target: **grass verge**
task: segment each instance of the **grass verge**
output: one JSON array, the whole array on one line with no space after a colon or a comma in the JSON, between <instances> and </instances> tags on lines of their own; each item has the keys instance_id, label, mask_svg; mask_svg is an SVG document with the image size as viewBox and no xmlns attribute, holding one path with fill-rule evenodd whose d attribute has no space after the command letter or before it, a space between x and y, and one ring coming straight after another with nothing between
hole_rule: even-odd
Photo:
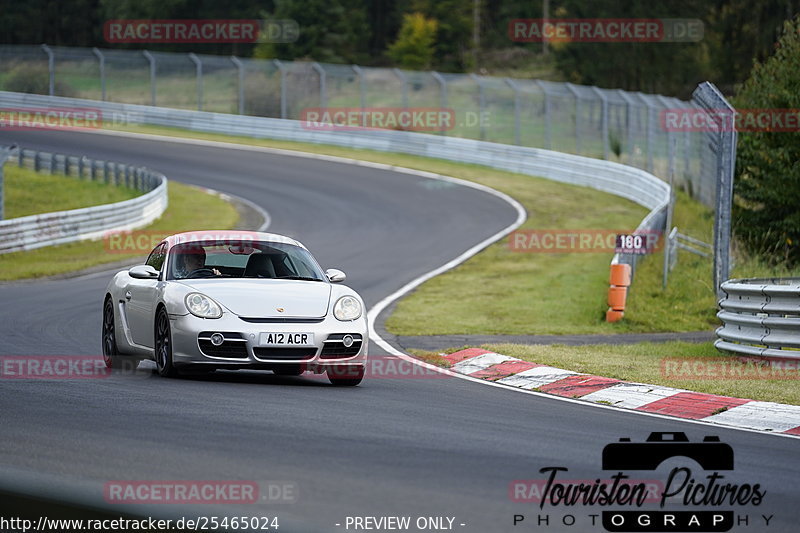
<instances>
[{"instance_id":1,"label":"grass verge","mask_svg":"<svg viewBox=\"0 0 800 533\"><path fill-rule=\"evenodd\" d=\"M44 174L12 164L6 164L4 171L5 218L9 219L31 215L73 209L118 202L134 198L140 194L136 189L120 186L110 186L102 182L82 180L61 175Z\"/></svg>"},{"instance_id":2,"label":"grass verge","mask_svg":"<svg viewBox=\"0 0 800 533\"><path fill-rule=\"evenodd\" d=\"M665 343L645 343L621 345L610 344L578 346L556 345L522 345L508 344L484 345L484 349L536 363L549 365L569 370L633 382L658 385L706 393L750 399L800 405L800 375L797 370L787 370L774 374L785 379L765 379L770 375L766 367L759 367L739 361L736 357L720 354L711 343L698 344L674 341ZM441 362L445 360L433 353L411 350L414 355L428 362L442 366ZM711 376L706 371L710 364L716 369L729 368L736 378ZM462 348L445 351L456 351ZM706 379L695 379L701 376Z\"/></svg>"},{"instance_id":3,"label":"grass verge","mask_svg":"<svg viewBox=\"0 0 800 533\"><path fill-rule=\"evenodd\" d=\"M104 240L83 241L0 255L0 281L7 281L56 275L75 271L98 265L144 257L148 254L150 241L143 247L138 245L115 248ZM157 243L160 236L189 230L214 229L229 229L234 227L238 220L238 214L232 205L216 195L211 195L197 188L171 181L168 184L169 207L161 217L152 224L136 232L152 233ZM67 181L71 178L53 176L58 179ZM110 189L117 188L105 186Z\"/></svg>"}]
</instances>

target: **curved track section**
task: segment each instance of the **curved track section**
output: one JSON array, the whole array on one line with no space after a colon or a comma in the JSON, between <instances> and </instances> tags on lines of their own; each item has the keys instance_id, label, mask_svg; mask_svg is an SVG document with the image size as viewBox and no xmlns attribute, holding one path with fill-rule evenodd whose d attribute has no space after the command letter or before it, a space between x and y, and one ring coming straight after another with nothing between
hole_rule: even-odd
<instances>
[{"instance_id":1,"label":"curved track section","mask_svg":"<svg viewBox=\"0 0 800 533\"><path fill-rule=\"evenodd\" d=\"M0 386L0 476L30 472L103 500L103 483L112 480L281 480L296 484L297 503L274 505L242 505L237 514L279 516L287 531L344 531L347 516L448 516L457 531L518 531L529 528L550 531L594 531L588 515L602 509L547 507L542 511L536 503L512 503L508 485L516 479L542 479L541 467L564 466L569 479L603 477L600 459L603 446L625 436L641 442L651 431L684 431L693 442L713 433L734 447L737 464L728 479L761 484L768 494L760 507L735 508L758 529L762 514L773 515L768 531L793 531L798 519L797 440L602 409L485 386L458 379L372 379L355 389L336 389L310 378L283 378L266 373L231 372L200 379L166 380L142 371L136 375L114 375L103 380L33 381L3 380ZM517 212L501 199L468 187L431 185L431 180L389 171L264 152L73 132L1 132L0 142L15 141L23 146L147 165L174 179L246 197L266 209L272 217L271 231L288 234L304 242L325 267L341 267L370 306L514 222ZM0 285L0 335L3 355L98 354L102 292L111 272L64 280ZM582 527L560 525L563 514L574 514ZM538 514L550 514L550 526L536 527ZM514 514L526 515L526 523L513 527Z\"/></svg>"}]
</instances>

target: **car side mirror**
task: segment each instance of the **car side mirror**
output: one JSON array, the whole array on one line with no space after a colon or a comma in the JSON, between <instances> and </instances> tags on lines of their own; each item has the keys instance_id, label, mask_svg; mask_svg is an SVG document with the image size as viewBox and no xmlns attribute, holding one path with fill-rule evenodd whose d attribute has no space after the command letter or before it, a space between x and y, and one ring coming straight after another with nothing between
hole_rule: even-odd
<instances>
[{"instance_id":1,"label":"car side mirror","mask_svg":"<svg viewBox=\"0 0 800 533\"><path fill-rule=\"evenodd\" d=\"M342 282L346 280L346 274L340 270L336 269L326 269L326 274L331 283L338 283Z\"/></svg>"},{"instance_id":2,"label":"car side mirror","mask_svg":"<svg viewBox=\"0 0 800 533\"><path fill-rule=\"evenodd\" d=\"M159 275L159 271L149 265L138 265L131 268L128 273L132 278L139 279L157 279Z\"/></svg>"}]
</instances>

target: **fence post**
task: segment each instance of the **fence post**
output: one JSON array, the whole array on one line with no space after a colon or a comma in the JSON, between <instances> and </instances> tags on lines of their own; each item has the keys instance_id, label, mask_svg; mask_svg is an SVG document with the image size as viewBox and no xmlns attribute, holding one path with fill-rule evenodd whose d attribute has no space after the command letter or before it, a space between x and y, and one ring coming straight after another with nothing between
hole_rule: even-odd
<instances>
[{"instance_id":1,"label":"fence post","mask_svg":"<svg viewBox=\"0 0 800 533\"><path fill-rule=\"evenodd\" d=\"M363 70L357 65L351 65L351 67L358 79L359 89L359 104L361 112L361 122L362 126L366 126L366 117L364 111L366 105L365 82L363 74Z\"/></svg>"},{"instance_id":2,"label":"fence post","mask_svg":"<svg viewBox=\"0 0 800 533\"><path fill-rule=\"evenodd\" d=\"M601 128L603 139L603 149L604 159L607 160L610 158L609 127L609 109L607 97L603 91L597 87L593 86L592 89L600 98L602 103L601 112Z\"/></svg>"},{"instance_id":3,"label":"fence post","mask_svg":"<svg viewBox=\"0 0 800 533\"><path fill-rule=\"evenodd\" d=\"M203 108L203 75L202 62L198 56L193 53L189 53L188 56L191 61L195 64L196 72L197 100L197 110L202 112Z\"/></svg>"},{"instance_id":4,"label":"fence post","mask_svg":"<svg viewBox=\"0 0 800 533\"><path fill-rule=\"evenodd\" d=\"M100 77L101 89L101 100L106 102L106 87L105 64L105 57L103 53L95 46L92 50L94 54L98 59L99 73Z\"/></svg>"},{"instance_id":5,"label":"fence post","mask_svg":"<svg viewBox=\"0 0 800 533\"><path fill-rule=\"evenodd\" d=\"M151 105L156 107L156 60L154 56L147 50L143 50L142 52L144 56L149 62L150 73L151 91Z\"/></svg>"},{"instance_id":6,"label":"fence post","mask_svg":"<svg viewBox=\"0 0 800 533\"><path fill-rule=\"evenodd\" d=\"M551 116L551 112L550 97L545 87L544 83L540 80L534 80L535 82L540 88L543 94L545 121L545 144L547 149L552 149L552 139Z\"/></svg>"},{"instance_id":7,"label":"fence post","mask_svg":"<svg viewBox=\"0 0 800 533\"><path fill-rule=\"evenodd\" d=\"M46 44L41 44L42 49L48 57L49 88L49 96L55 96L55 57L53 52L51 48Z\"/></svg>"},{"instance_id":8,"label":"fence post","mask_svg":"<svg viewBox=\"0 0 800 533\"><path fill-rule=\"evenodd\" d=\"M280 99L281 117L279 118L286 119L287 117L287 83L286 76L285 67L281 61L277 59L273 59L273 63L277 66L279 70L281 75L280 82Z\"/></svg>"},{"instance_id":9,"label":"fence post","mask_svg":"<svg viewBox=\"0 0 800 533\"><path fill-rule=\"evenodd\" d=\"M671 173L674 173L676 153L676 143L675 132L667 130L668 154L668 167ZM671 104L669 100L659 94L657 98L664 108L664 110L669 110ZM661 122L659 119L659 125Z\"/></svg>"},{"instance_id":10,"label":"fence post","mask_svg":"<svg viewBox=\"0 0 800 533\"><path fill-rule=\"evenodd\" d=\"M626 91L617 89L617 92L626 103L626 119L627 141L627 151L626 164L633 166L634 162L634 144L635 146L634 137L634 128L633 111L634 103L632 99Z\"/></svg>"},{"instance_id":11,"label":"fence post","mask_svg":"<svg viewBox=\"0 0 800 533\"><path fill-rule=\"evenodd\" d=\"M675 201L674 182L674 162L675 138L670 137L669 141L670 162L669 171L670 200L667 209L664 231L662 237L662 247L664 255L662 289L666 289L667 286L671 255L672 252L670 248L671 244L668 235L671 230L674 205Z\"/></svg>"},{"instance_id":12,"label":"fence post","mask_svg":"<svg viewBox=\"0 0 800 533\"><path fill-rule=\"evenodd\" d=\"M445 110L448 106L447 83L445 79L441 74L436 71L431 71L432 77L439 83L440 87L440 107ZM439 132L442 135L446 136L447 134L446 130L444 129Z\"/></svg>"},{"instance_id":13,"label":"fence post","mask_svg":"<svg viewBox=\"0 0 800 533\"><path fill-rule=\"evenodd\" d=\"M327 108L327 101L326 78L326 73L323 67L317 62L313 62L312 67L317 73L319 77L320 104L321 109Z\"/></svg>"},{"instance_id":14,"label":"fence post","mask_svg":"<svg viewBox=\"0 0 800 533\"><path fill-rule=\"evenodd\" d=\"M571 83L566 83L565 86L573 96L575 100L575 136L576 154L582 154L581 131L581 122L582 102L579 93Z\"/></svg>"},{"instance_id":15,"label":"fence post","mask_svg":"<svg viewBox=\"0 0 800 533\"><path fill-rule=\"evenodd\" d=\"M514 131L515 145L521 145L521 127L520 104L519 88L515 82L510 78L507 77L503 80L511 87L514 92Z\"/></svg>"},{"instance_id":16,"label":"fence post","mask_svg":"<svg viewBox=\"0 0 800 533\"><path fill-rule=\"evenodd\" d=\"M478 119L480 140L485 140L486 136L485 125L482 119L485 106L485 94L483 85L480 78L480 77L473 73L468 74L476 84L478 88Z\"/></svg>"},{"instance_id":17,"label":"fence post","mask_svg":"<svg viewBox=\"0 0 800 533\"><path fill-rule=\"evenodd\" d=\"M240 59L235 56L231 56L231 60L237 68L238 74L238 115L244 115L245 100L244 89L244 66Z\"/></svg>"},{"instance_id":18,"label":"fence post","mask_svg":"<svg viewBox=\"0 0 800 533\"><path fill-rule=\"evenodd\" d=\"M402 89L401 93L402 95L402 105L404 109L408 109L408 89L407 78L405 74L401 70L397 68L392 68L393 72L399 79L401 83Z\"/></svg>"},{"instance_id":19,"label":"fence post","mask_svg":"<svg viewBox=\"0 0 800 533\"><path fill-rule=\"evenodd\" d=\"M716 184L716 209L714 225L714 287L719 300L725 296L720 285L729 278L730 258L731 212L733 192L733 178L738 134L732 126L734 124L735 110L714 85L709 82L702 82L693 93L693 101L697 102L701 108L723 119L724 126L711 137L710 147L715 156L714 176Z\"/></svg>"},{"instance_id":20,"label":"fence post","mask_svg":"<svg viewBox=\"0 0 800 533\"><path fill-rule=\"evenodd\" d=\"M653 134L655 125L652 114L652 108L649 102L641 92L637 92L636 95L645 106L646 114L646 164L645 169L652 174L653 170L653 155L654 145Z\"/></svg>"}]
</instances>

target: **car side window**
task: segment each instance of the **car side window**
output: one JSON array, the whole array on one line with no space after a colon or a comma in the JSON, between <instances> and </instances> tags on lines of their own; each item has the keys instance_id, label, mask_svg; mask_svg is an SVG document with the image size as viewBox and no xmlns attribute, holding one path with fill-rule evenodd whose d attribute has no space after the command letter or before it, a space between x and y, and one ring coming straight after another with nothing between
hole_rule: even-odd
<instances>
[{"instance_id":1,"label":"car side window","mask_svg":"<svg viewBox=\"0 0 800 533\"><path fill-rule=\"evenodd\" d=\"M157 270L161 270L165 259L166 253L165 254L166 247L166 243L162 243L153 250L150 254L146 262L146 264L152 267Z\"/></svg>"}]
</instances>

